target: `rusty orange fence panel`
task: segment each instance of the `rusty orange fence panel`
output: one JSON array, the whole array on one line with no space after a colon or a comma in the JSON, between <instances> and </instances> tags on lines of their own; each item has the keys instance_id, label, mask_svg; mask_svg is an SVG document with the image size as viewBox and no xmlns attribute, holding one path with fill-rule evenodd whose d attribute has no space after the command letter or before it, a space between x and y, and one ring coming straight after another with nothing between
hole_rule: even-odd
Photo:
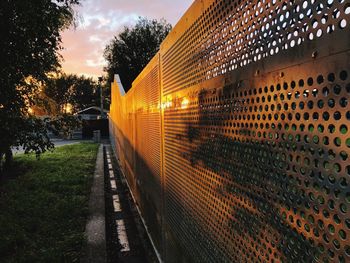
<instances>
[{"instance_id":1,"label":"rusty orange fence panel","mask_svg":"<svg viewBox=\"0 0 350 263\"><path fill-rule=\"evenodd\" d=\"M111 140L120 162L158 251L165 262L350 262L350 62L350 2L343 0L270 0L243 1L239 0L199 0L194 2L162 44L161 49L134 82L131 90L126 95L117 79L112 86L112 101L110 117Z\"/></svg>"}]
</instances>

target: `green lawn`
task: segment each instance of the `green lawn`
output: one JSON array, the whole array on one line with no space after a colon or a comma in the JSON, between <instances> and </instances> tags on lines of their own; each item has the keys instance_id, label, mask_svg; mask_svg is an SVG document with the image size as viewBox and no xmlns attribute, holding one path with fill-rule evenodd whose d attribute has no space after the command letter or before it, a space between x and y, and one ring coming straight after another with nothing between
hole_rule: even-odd
<instances>
[{"instance_id":1,"label":"green lawn","mask_svg":"<svg viewBox=\"0 0 350 263\"><path fill-rule=\"evenodd\" d=\"M98 148L98 144L86 143L59 147L51 153L46 153L41 156L40 160L36 160L35 155L20 155L15 157L16 168L23 173L15 179L10 180L1 186L0 207L0 262L79 262L84 242L84 233L88 210L88 201Z\"/></svg>"}]
</instances>

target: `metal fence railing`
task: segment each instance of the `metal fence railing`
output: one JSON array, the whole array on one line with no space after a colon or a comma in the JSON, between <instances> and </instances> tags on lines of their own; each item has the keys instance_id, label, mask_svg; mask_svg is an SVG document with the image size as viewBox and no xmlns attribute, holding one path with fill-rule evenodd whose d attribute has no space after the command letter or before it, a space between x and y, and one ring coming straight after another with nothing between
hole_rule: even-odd
<instances>
[{"instance_id":1,"label":"metal fence railing","mask_svg":"<svg viewBox=\"0 0 350 263\"><path fill-rule=\"evenodd\" d=\"M131 90L125 94L118 80L112 84L112 102L110 110L110 129L111 139L124 172L155 244L165 262L350 262L350 112L349 108L350 90L350 2L343 0L250 0L196 0L162 44L160 50L133 83Z\"/></svg>"}]
</instances>

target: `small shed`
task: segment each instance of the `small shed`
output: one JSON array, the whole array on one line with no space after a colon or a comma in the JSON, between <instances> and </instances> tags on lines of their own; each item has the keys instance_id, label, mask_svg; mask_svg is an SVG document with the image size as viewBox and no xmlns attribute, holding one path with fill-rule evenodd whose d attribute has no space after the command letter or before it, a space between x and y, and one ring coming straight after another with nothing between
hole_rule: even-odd
<instances>
[{"instance_id":1,"label":"small shed","mask_svg":"<svg viewBox=\"0 0 350 263\"><path fill-rule=\"evenodd\" d=\"M88 108L87 108L76 113L76 115L82 122L82 127L81 134L82 138L92 138L93 136L93 132L96 130L100 130L101 136L103 137L107 137L108 139L109 134L108 115L109 111L105 110L104 111L104 115L101 119L101 112L99 107L93 106Z\"/></svg>"}]
</instances>

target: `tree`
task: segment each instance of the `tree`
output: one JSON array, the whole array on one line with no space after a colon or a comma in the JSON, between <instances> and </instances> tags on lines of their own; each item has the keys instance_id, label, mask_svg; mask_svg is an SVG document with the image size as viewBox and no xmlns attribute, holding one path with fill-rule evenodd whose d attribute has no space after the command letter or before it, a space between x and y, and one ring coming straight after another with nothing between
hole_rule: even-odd
<instances>
[{"instance_id":1,"label":"tree","mask_svg":"<svg viewBox=\"0 0 350 263\"><path fill-rule=\"evenodd\" d=\"M160 45L172 28L170 24L163 19L158 22L157 20L150 20L140 17L137 23L133 28L125 27L123 31L111 41L111 42L105 49L104 56L107 61L107 65L105 69L108 75L108 81L113 82L114 74L118 73L126 90L130 90L132 82L157 52L159 51Z\"/></svg>"},{"instance_id":2,"label":"tree","mask_svg":"<svg viewBox=\"0 0 350 263\"><path fill-rule=\"evenodd\" d=\"M43 90L44 94L55 101L57 106L58 106L58 112L64 113L64 106L68 104L71 95L71 91L75 81L75 79L73 75L66 75L64 74L56 78L52 78L47 81L45 86Z\"/></svg>"},{"instance_id":3,"label":"tree","mask_svg":"<svg viewBox=\"0 0 350 263\"><path fill-rule=\"evenodd\" d=\"M55 116L60 114L60 108L59 104L45 93L46 86L39 91L34 100L34 104L35 105L31 106L31 112L36 116Z\"/></svg>"},{"instance_id":4,"label":"tree","mask_svg":"<svg viewBox=\"0 0 350 263\"><path fill-rule=\"evenodd\" d=\"M99 93L99 88L97 83L91 78L87 78L83 76L76 76L75 81L75 83L72 90L71 95L69 102L73 107L73 111L76 112L92 106L98 106L100 102L99 101L100 96Z\"/></svg>"},{"instance_id":5,"label":"tree","mask_svg":"<svg viewBox=\"0 0 350 263\"><path fill-rule=\"evenodd\" d=\"M61 48L61 31L71 25L74 21L73 6L79 4L79 0L33 0L29 1L17 0L0 1L0 30L1 34L0 49L0 168L1 171L4 156L8 163L12 160L11 146L24 146L26 151L34 151L38 154L53 146L47 135L46 124L30 115L29 109L33 103L36 91L47 79L48 73L56 71L59 67L61 58L58 53Z\"/></svg>"},{"instance_id":6,"label":"tree","mask_svg":"<svg viewBox=\"0 0 350 263\"><path fill-rule=\"evenodd\" d=\"M78 76L74 74L63 74L58 77L50 79L47 83L43 90L46 97L48 97L55 101L58 106L58 111L65 114L65 106L68 104L72 106L72 112L76 112L91 106L96 106L99 102L99 96L97 84L92 78L87 78L83 76Z\"/></svg>"}]
</instances>

